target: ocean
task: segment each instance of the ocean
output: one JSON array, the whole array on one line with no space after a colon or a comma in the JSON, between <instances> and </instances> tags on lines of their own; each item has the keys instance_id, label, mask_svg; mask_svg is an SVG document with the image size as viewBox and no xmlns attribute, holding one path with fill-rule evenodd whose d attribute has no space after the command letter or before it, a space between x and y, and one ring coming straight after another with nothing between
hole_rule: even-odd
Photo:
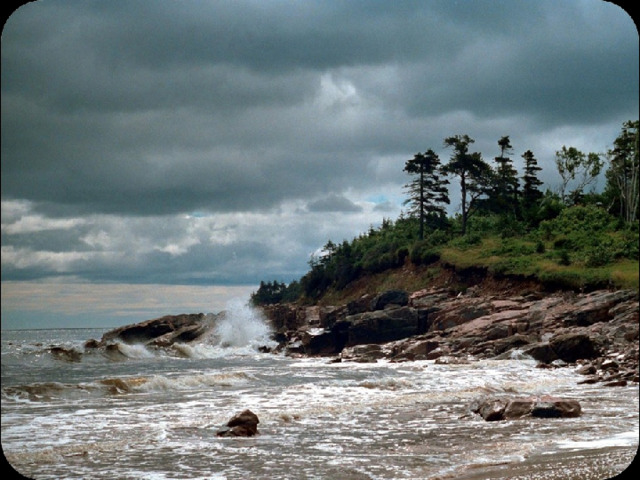
<instances>
[{"instance_id":1,"label":"ocean","mask_svg":"<svg viewBox=\"0 0 640 480\"><path fill-rule=\"evenodd\" d=\"M579 385L580 376L571 367L539 369L534 360L516 354L506 360L483 360L457 365L438 364L433 361L359 363L330 361L326 358L294 358L257 350L270 341L268 328L256 313L245 307L231 313L215 334L193 345L179 345L169 350L153 350L140 345L117 344L117 356L83 347L88 339L100 339L106 329L2 330L2 378L1 433L3 454L11 466L27 479L345 479L582 479L608 479L625 470L637 454L639 429L638 384L614 388L599 384ZM528 396L545 394L577 399L584 409L581 417L561 419L525 419L489 423L467 412L472 400L488 395ZM232 416L247 408L259 416L259 435L249 438L221 438L215 434ZM54 346L79 353L73 357L57 355Z\"/></svg>"}]
</instances>

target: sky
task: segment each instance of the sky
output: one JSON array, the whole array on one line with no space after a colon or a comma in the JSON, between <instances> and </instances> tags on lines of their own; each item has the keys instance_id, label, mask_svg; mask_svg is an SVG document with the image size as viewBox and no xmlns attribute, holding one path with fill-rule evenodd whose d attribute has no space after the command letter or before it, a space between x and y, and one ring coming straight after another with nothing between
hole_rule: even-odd
<instances>
[{"instance_id":1,"label":"sky","mask_svg":"<svg viewBox=\"0 0 640 480\"><path fill-rule=\"evenodd\" d=\"M497 141L506 134L512 139L514 164L522 175L522 153L531 149L541 167L545 188L556 189L561 181L554 167L554 153L566 144L585 152L604 152L611 147L625 121L638 119L639 62L638 31L632 18L620 6L601 0L311 0L181 0L40 0L22 5L4 20L1 49L1 233L2 329L117 326L170 314L219 312L230 299L247 298L261 280L291 282L308 272L308 261L329 241L350 240L402 212L408 178L402 167L415 153L433 149L445 164L452 152L442 146L445 137L466 133L489 163L499 152ZM451 215L460 209L453 181Z\"/></svg>"}]
</instances>

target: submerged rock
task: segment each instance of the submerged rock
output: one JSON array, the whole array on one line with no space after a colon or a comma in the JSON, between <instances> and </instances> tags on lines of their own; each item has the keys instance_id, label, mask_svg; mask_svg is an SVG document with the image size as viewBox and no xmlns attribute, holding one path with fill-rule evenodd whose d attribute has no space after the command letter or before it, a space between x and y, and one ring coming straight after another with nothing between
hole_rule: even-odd
<instances>
[{"instance_id":1,"label":"submerged rock","mask_svg":"<svg viewBox=\"0 0 640 480\"><path fill-rule=\"evenodd\" d=\"M69 362L81 362L82 353L72 348L68 348L57 346L53 346L49 348L49 352L55 357L61 360Z\"/></svg>"},{"instance_id":2,"label":"submerged rock","mask_svg":"<svg viewBox=\"0 0 640 480\"><path fill-rule=\"evenodd\" d=\"M247 409L234 416L227 422L226 426L218 431L215 435L222 437L250 437L258 434L257 426L259 422L257 415Z\"/></svg>"}]
</instances>

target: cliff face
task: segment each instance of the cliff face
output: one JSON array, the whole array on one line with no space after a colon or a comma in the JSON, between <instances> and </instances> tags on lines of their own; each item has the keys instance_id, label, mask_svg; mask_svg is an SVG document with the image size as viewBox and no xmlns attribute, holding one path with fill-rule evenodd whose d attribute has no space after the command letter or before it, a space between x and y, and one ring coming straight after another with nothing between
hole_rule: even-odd
<instances>
[{"instance_id":1,"label":"cliff face","mask_svg":"<svg viewBox=\"0 0 640 480\"><path fill-rule=\"evenodd\" d=\"M341 360L373 361L382 357L397 361L436 359L440 361L465 361L468 357L489 358L523 353L545 363L595 363L593 371L589 370L595 381L638 381L638 291L611 291L603 290L579 294L568 292L525 294L478 285L456 295L451 289L435 287L410 293L396 290L388 291L376 296L367 295L343 305L306 307L285 305L263 307L264 315L271 321L282 349L291 355L329 355Z\"/></svg>"}]
</instances>

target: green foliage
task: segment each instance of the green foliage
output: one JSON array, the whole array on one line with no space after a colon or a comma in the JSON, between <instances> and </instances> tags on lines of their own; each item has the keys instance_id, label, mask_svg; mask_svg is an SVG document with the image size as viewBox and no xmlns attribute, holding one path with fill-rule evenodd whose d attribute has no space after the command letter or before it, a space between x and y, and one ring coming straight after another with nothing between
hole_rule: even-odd
<instances>
[{"instance_id":1,"label":"green foliage","mask_svg":"<svg viewBox=\"0 0 640 480\"><path fill-rule=\"evenodd\" d=\"M466 249L480 244L482 240L482 236L477 233L469 233L469 234L456 238L450 242L450 245L462 249Z\"/></svg>"},{"instance_id":2,"label":"green foliage","mask_svg":"<svg viewBox=\"0 0 640 480\"><path fill-rule=\"evenodd\" d=\"M429 265L436 262L440 259L439 251L427 240L417 242L412 246L410 259L412 264L417 265Z\"/></svg>"},{"instance_id":3,"label":"green foliage","mask_svg":"<svg viewBox=\"0 0 640 480\"><path fill-rule=\"evenodd\" d=\"M492 265L489 270L495 275L520 275L528 273L532 269L534 262L532 258L527 256L522 257L510 257L502 259Z\"/></svg>"},{"instance_id":4,"label":"green foliage","mask_svg":"<svg viewBox=\"0 0 640 480\"><path fill-rule=\"evenodd\" d=\"M534 254L536 250L535 246L531 242L527 242L517 239L510 238L502 241L499 247L492 252L497 255L508 256L526 256Z\"/></svg>"},{"instance_id":5,"label":"green foliage","mask_svg":"<svg viewBox=\"0 0 640 480\"><path fill-rule=\"evenodd\" d=\"M287 285L274 280L275 281L267 282L262 281L257 291L252 293L250 297L251 304L255 306L262 305L267 305L271 304L292 302L298 299L301 292L301 288L299 282L295 281Z\"/></svg>"},{"instance_id":6,"label":"green foliage","mask_svg":"<svg viewBox=\"0 0 640 480\"><path fill-rule=\"evenodd\" d=\"M577 288L618 282L625 285L638 285L637 264L639 253L639 240L637 212L637 121L628 123L609 154L611 173L607 172L607 190L604 194L583 192L601 170L602 162L597 154L585 154L572 147L557 151L556 161L563 183L560 194L548 190L542 195L537 173L541 170L531 151L526 150L522 192L510 157L511 147L508 135L499 139L500 156L495 157L496 170L484 162L479 152L470 153L469 146L475 141L464 134L446 138L444 145L453 149L449 162L440 169L437 156L431 149L406 162L405 171L414 177L408 186L410 210L396 220L384 219L378 228L373 227L353 240L335 244L329 240L323 249L323 254L309 261L310 270L298 281L287 285L275 281L263 283L251 297L255 305L298 300L302 297L314 301L331 291L341 290L364 275L373 275L403 266L425 266L441 260L461 268L475 267L488 268L493 274L533 276L546 285L561 288ZM438 175L446 174L459 178L462 213L449 218L444 215L441 204L446 203L443 187L447 182Z\"/></svg>"}]
</instances>

